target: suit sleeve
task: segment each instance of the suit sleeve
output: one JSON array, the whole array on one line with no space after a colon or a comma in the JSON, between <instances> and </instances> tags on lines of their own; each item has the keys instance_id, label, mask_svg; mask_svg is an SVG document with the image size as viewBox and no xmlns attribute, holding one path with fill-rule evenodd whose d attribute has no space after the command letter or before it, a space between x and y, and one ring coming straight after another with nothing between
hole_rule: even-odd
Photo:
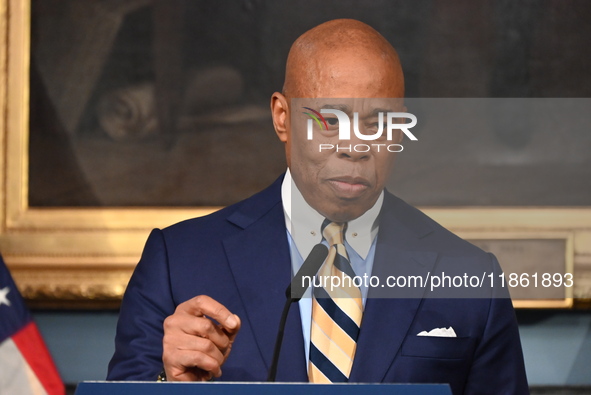
<instances>
[{"instance_id":1,"label":"suit sleeve","mask_svg":"<svg viewBox=\"0 0 591 395\"><path fill-rule=\"evenodd\" d=\"M173 301L170 283L166 245L161 230L155 229L151 233L147 241L141 258L128 284L121 306L115 341L115 352L109 364L107 380L143 380L154 381L163 368L162 354L163 322L165 318L173 313L176 307Z\"/></svg>"},{"instance_id":2,"label":"suit sleeve","mask_svg":"<svg viewBox=\"0 0 591 395\"><path fill-rule=\"evenodd\" d=\"M507 288L495 287L489 308L487 321L481 342L477 348L464 393L465 395L506 394L525 395L529 394L522 350L515 313ZM502 271L499 264L494 255L490 254L496 279Z\"/></svg>"}]
</instances>

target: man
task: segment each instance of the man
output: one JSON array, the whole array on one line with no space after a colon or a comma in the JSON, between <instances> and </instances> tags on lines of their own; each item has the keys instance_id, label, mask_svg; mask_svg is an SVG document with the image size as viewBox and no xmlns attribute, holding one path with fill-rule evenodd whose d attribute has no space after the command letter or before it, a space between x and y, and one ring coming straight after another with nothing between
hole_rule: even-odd
<instances>
[{"instance_id":1,"label":"man","mask_svg":"<svg viewBox=\"0 0 591 395\"><path fill-rule=\"evenodd\" d=\"M328 244L332 251L320 271L327 274L336 267L345 276L392 273L434 273L467 266L492 273L500 272L495 258L460 239L383 189L395 154L384 150L318 150L318 143L335 143L335 119L330 118L311 141L307 139L298 98L308 98L313 104L336 100L338 108L358 111L366 134L373 124L374 103L386 104L404 96L404 81L398 57L391 45L371 27L354 20L333 20L308 31L293 44L287 62L283 93L274 93L270 102L274 126L279 139L285 143L289 171L269 188L248 199L213 214L152 232L123 299L116 341L116 351L110 365L108 380L154 380L163 368L168 380L201 380L264 381L270 364L286 286L315 243ZM450 383L454 394L524 394L528 392L521 349L514 313L509 299L489 297L476 299L408 298L375 298L377 291L367 286L345 289L351 298L332 298L328 289L315 285L312 297L304 298L290 310L277 375L277 381L423 382ZM456 337L417 336L421 332L443 327L454 329ZM403 137L400 131L392 137L396 144ZM348 143L364 142L356 134ZM336 350L342 354L334 360L330 354ZM329 337L323 325L331 326Z\"/></svg>"}]
</instances>

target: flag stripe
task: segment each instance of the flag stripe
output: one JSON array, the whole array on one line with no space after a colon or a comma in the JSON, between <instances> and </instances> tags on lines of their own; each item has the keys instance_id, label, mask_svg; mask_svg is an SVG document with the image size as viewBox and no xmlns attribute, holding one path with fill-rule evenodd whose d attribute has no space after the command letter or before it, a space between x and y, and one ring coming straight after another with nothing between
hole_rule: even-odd
<instances>
[{"instance_id":1,"label":"flag stripe","mask_svg":"<svg viewBox=\"0 0 591 395\"><path fill-rule=\"evenodd\" d=\"M31 321L11 337L32 370L38 378L48 395L65 395L65 389L58 372L44 343L35 323Z\"/></svg>"},{"instance_id":2,"label":"flag stripe","mask_svg":"<svg viewBox=\"0 0 591 395\"><path fill-rule=\"evenodd\" d=\"M0 365L3 369L0 369L0 394L13 395L11 394L26 395L47 395L47 393L31 369L12 339L9 338L0 343Z\"/></svg>"}]
</instances>

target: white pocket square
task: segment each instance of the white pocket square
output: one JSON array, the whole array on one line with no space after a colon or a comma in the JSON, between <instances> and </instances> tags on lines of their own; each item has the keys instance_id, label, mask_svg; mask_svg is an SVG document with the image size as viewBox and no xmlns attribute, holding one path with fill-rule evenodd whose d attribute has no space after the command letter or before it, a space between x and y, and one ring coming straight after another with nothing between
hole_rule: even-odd
<instances>
[{"instance_id":1,"label":"white pocket square","mask_svg":"<svg viewBox=\"0 0 591 395\"><path fill-rule=\"evenodd\" d=\"M455 332L451 326L448 328L435 328L428 332L427 331L423 331L417 334L417 336L421 336L442 337L457 337L456 333Z\"/></svg>"}]
</instances>

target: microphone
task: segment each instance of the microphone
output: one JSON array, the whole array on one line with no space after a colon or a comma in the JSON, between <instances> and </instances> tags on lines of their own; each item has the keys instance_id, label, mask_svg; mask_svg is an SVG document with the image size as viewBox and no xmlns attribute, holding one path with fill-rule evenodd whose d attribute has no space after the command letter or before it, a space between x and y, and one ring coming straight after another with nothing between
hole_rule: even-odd
<instances>
[{"instance_id":1,"label":"microphone","mask_svg":"<svg viewBox=\"0 0 591 395\"><path fill-rule=\"evenodd\" d=\"M316 244L314 247L286 289L286 297L292 301L290 302L298 302L302 297L308 287L303 286L302 281L304 277L311 277L315 276L328 254L328 248L322 244Z\"/></svg>"},{"instance_id":2,"label":"microphone","mask_svg":"<svg viewBox=\"0 0 591 395\"><path fill-rule=\"evenodd\" d=\"M283 339L286 321L290 306L293 302L297 302L301 299L307 288L302 285L302 279L305 277L311 277L315 275L326 258L328 254L328 248L322 244L316 244L286 289L286 300L281 317L275 344L272 363L268 375L267 382L274 382L276 375L278 365L278 361Z\"/></svg>"}]
</instances>

